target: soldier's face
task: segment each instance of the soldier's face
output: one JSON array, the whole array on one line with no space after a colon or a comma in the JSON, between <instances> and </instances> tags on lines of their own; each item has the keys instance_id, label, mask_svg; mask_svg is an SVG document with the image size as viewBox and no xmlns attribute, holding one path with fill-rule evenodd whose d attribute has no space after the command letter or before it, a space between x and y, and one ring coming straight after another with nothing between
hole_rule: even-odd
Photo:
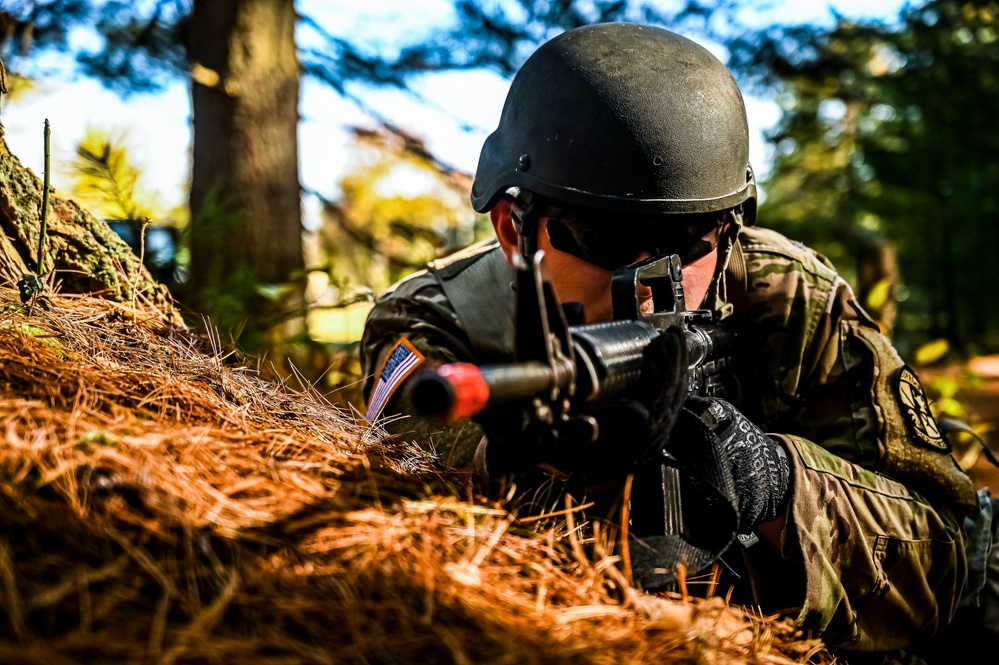
<instances>
[{"instance_id":1,"label":"soldier's face","mask_svg":"<svg viewBox=\"0 0 999 665\"><path fill-rule=\"evenodd\" d=\"M546 267L556 295L560 302L580 302L585 307L587 323L593 323L613 320L611 282L614 270L601 267L553 246L548 226L548 219L542 218L538 231L538 248L545 252ZM704 300L716 269L718 257L718 248L713 248L710 252L683 265L683 281L687 309L697 309ZM491 212L494 228L508 262L512 263L514 255L518 252L518 235L513 223L509 202L501 201ZM649 314L653 305L649 287L639 284L637 293L642 306ZM651 257L649 251L642 251L635 256L633 263Z\"/></svg>"},{"instance_id":2,"label":"soldier's face","mask_svg":"<svg viewBox=\"0 0 999 665\"><path fill-rule=\"evenodd\" d=\"M555 293L560 302L581 302L584 306L588 323L611 321L613 317L611 282L614 271L595 265L573 255L554 248L547 231L547 220L543 220L539 226L538 247L545 251L547 267ZM706 295L716 269L718 252L716 247L706 255L692 262L683 265L683 282L687 308L692 310L699 308ZM651 313L653 305L651 289L639 283L637 292L643 313ZM651 254L644 250L636 258L636 262L649 258Z\"/></svg>"}]
</instances>

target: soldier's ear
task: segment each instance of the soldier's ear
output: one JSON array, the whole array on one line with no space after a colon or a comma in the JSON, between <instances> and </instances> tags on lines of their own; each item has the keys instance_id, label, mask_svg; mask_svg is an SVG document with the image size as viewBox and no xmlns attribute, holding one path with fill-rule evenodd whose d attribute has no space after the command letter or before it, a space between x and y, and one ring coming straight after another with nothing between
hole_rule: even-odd
<instances>
[{"instance_id":1,"label":"soldier's ear","mask_svg":"<svg viewBox=\"0 0 999 665\"><path fill-rule=\"evenodd\" d=\"M519 236L513 221L511 206L511 200L503 196L490 211L490 217L499 243L508 263L513 265L514 257L519 251Z\"/></svg>"}]
</instances>

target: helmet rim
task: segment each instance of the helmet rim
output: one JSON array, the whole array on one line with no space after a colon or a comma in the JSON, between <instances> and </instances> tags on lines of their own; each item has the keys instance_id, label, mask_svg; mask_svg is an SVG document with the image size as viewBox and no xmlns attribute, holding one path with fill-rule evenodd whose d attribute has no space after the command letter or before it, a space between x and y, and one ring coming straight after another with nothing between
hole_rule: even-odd
<instances>
[{"instance_id":1,"label":"helmet rim","mask_svg":"<svg viewBox=\"0 0 999 665\"><path fill-rule=\"evenodd\" d=\"M746 208L755 212L757 189L748 154L748 124L743 97L731 74L715 56L694 41L662 28L635 24L609 23L578 27L549 40L532 55L513 79L497 129L484 141L470 199L477 212L489 211L509 188L515 187L570 205L632 213L674 215L725 211L750 201Z\"/></svg>"}]
</instances>

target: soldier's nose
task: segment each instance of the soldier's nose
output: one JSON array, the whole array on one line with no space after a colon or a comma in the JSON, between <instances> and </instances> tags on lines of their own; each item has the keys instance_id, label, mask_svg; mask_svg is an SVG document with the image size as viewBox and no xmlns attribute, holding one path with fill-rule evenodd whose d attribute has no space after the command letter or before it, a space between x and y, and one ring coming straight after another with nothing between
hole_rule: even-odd
<instances>
[{"instance_id":1,"label":"soldier's nose","mask_svg":"<svg viewBox=\"0 0 999 665\"><path fill-rule=\"evenodd\" d=\"M641 262L653 256L652 252L648 250L642 250L634 259L630 265L636 264Z\"/></svg>"}]
</instances>

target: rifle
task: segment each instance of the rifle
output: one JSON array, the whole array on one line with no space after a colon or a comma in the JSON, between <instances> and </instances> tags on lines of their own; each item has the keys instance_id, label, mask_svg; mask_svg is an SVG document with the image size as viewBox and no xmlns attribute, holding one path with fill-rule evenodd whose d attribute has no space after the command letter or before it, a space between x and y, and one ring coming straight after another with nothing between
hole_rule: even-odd
<instances>
[{"instance_id":1,"label":"rifle","mask_svg":"<svg viewBox=\"0 0 999 665\"><path fill-rule=\"evenodd\" d=\"M599 436L598 423L587 412L621 394L639 379L645 347L663 331L676 325L683 333L688 355L688 393L739 401L739 387L732 372L730 356L736 338L733 330L718 323L712 310L687 311L679 255L661 256L616 271L612 278L613 320L605 323L569 325L568 317L583 321L583 312L559 306L543 266L543 252L537 251L516 266L516 355L513 363L477 366L469 363L450 363L415 376L410 395L414 408L424 417L449 421L479 415L495 408L521 404L522 424L558 425L563 432L573 432L572 440L595 441ZM706 525L688 524L683 518L680 471L675 457L663 449L657 462L637 469L632 501L641 503L641 510L630 510L631 534L644 537L633 543L631 557L636 578L646 588L667 588L675 581L675 565L681 561L691 570L700 569L727 547L725 536L703 535ZM637 290L638 282L651 288L653 312L642 313ZM691 542L714 540L706 549ZM703 533L697 537L690 536L695 529Z\"/></svg>"},{"instance_id":2,"label":"rifle","mask_svg":"<svg viewBox=\"0 0 999 665\"><path fill-rule=\"evenodd\" d=\"M731 378L730 352L734 344L734 331L717 323L711 310L687 311L682 281L682 271L678 255L660 256L619 270L612 276L613 321L595 324L569 325L566 311L558 304L543 265L543 252L539 251L516 268L516 351L515 362L480 366L468 363L450 363L417 375L410 391L414 408L424 417L448 421L473 417L487 410L517 402L523 402L525 422L553 423L586 417L584 413L614 398L636 382L642 366L644 348L662 331L676 325L684 334L688 355L688 385L690 393L734 399L738 390ZM653 312L642 314L636 288L639 282L652 289ZM583 314L570 310L569 315L581 319ZM590 437L595 440L599 432L593 431Z\"/></svg>"}]
</instances>

